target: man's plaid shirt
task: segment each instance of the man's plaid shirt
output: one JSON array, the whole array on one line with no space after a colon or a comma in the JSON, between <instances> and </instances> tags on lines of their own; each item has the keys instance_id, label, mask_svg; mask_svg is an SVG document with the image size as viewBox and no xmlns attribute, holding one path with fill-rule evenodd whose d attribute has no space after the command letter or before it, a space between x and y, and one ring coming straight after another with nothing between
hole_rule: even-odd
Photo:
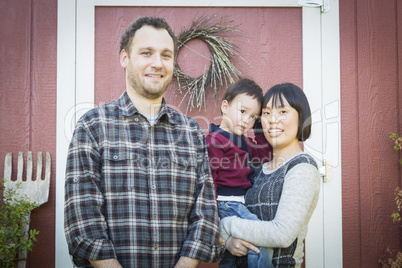
<instances>
[{"instance_id":1,"label":"man's plaid shirt","mask_svg":"<svg viewBox=\"0 0 402 268\"><path fill-rule=\"evenodd\" d=\"M218 218L213 181L211 176L204 133L195 121L167 106L164 101L155 125L151 126L145 117L138 113L125 91L118 100L93 109L84 115L77 124L68 152L65 188L65 231L69 249L75 264L80 267L89 267L88 259L101 259L116 258L125 267L173 267L181 255L209 262L218 260L223 248L217 247L218 235Z\"/></svg>"}]
</instances>

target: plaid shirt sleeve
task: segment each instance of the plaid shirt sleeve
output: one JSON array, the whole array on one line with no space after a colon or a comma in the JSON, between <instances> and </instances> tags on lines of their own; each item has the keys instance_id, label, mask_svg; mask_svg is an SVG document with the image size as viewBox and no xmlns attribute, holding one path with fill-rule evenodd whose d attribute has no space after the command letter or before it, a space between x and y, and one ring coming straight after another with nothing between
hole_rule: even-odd
<instances>
[{"instance_id":1,"label":"plaid shirt sleeve","mask_svg":"<svg viewBox=\"0 0 402 268\"><path fill-rule=\"evenodd\" d=\"M183 245L180 256L185 256L207 262L217 262L220 258L226 248L223 246L217 246L219 229L217 223L219 222L218 217L215 194L215 190L209 164L207 148L204 134L200 128L198 134L197 157L197 173L198 177L195 204L190 214L189 225L189 234Z\"/></svg>"},{"instance_id":2,"label":"plaid shirt sleeve","mask_svg":"<svg viewBox=\"0 0 402 268\"><path fill-rule=\"evenodd\" d=\"M112 243L109 239L107 231L107 224L101 210L104 202L103 196L99 188L101 173L100 169L101 161L98 146L88 130L88 128L83 121L79 121L70 144L67 161L65 188L65 232L69 250L75 264L79 267L92 267L88 260L116 258L116 254Z\"/></svg>"}]
</instances>

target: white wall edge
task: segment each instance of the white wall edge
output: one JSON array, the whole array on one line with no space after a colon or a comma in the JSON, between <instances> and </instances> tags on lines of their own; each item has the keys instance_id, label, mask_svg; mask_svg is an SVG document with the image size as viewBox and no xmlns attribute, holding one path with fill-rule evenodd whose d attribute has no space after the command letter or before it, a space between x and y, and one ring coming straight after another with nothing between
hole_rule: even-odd
<instances>
[{"instance_id":1,"label":"white wall edge","mask_svg":"<svg viewBox=\"0 0 402 268\"><path fill-rule=\"evenodd\" d=\"M325 185L323 194L325 195L324 210L331 213L324 213L325 253L325 267L336 268L343 266L342 237L342 187L341 146L341 111L340 70L340 43L339 20L339 0L330 0L330 11L322 14L322 76L323 98L323 121L325 122L324 133L325 140L324 147L324 158L328 161L331 166L333 174L333 180Z\"/></svg>"},{"instance_id":2,"label":"white wall edge","mask_svg":"<svg viewBox=\"0 0 402 268\"><path fill-rule=\"evenodd\" d=\"M94 100L95 92L94 94L95 74L95 0L79 0L77 4L77 9L76 16L77 20L76 39L76 69L76 103L77 107L76 114L76 120L78 120L85 112L94 107Z\"/></svg>"},{"instance_id":3,"label":"white wall edge","mask_svg":"<svg viewBox=\"0 0 402 268\"><path fill-rule=\"evenodd\" d=\"M58 21L57 32L57 113L56 146L56 181L55 234L55 267L71 267L72 265L68 254L68 250L64 232L64 182L67 153L69 144L67 115L75 113L75 57L75 27L76 23L75 18L75 9L76 11L75 1L70 1L58 0L58 8L57 17Z\"/></svg>"},{"instance_id":4,"label":"white wall edge","mask_svg":"<svg viewBox=\"0 0 402 268\"><path fill-rule=\"evenodd\" d=\"M317 151L319 140L312 140L313 144L307 143L313 150L308 153L317 154L316 160L326 160L331 168L333 177L331 182L323 183L321 189L320 196L320 200L316 210L320 210L325 211L323 219L319 218L314 215L310 223L308 236L306 239L306 251L310 252L314 252L315 257L306 254L306 267L332 267L337 268L343 266L342 238L342 194L341 183L342 179L341 166L341 121L340 104L341 100L340 95L340 47L339 24L339 5L338 0L331 0L329 12L321 13L320 29L321 33L320 48L313 54L303 54L304 58L316 57L319 53L322 61L318 63L321 67L321 74L317 74L317 79L314 83L321 83L322 93L318 96L312 92L309 94L310 89L307 84L304 85L310 100L311 99L321 98L322 107L313 117L313 126L315 124L321 128L323 138L322 143L321 159L319 159L320 152ZM314 75L306 71L315 68L306 66L303 71L305 84L314 79ZM317 227L323 234L324 240L320 242L319 237L315 237ZM324 256L324 260L319 260L318 256ZM309 62L303 61L309 65L313 62ZM303 47L310 45L304 43ZM303 23L303 27L308 26ZM313 228L314 232L310 232Z\"/></svg>"},{"instance_id":5,"label":"white wall edge","mask_svg":"<svg viewBox=\"0 0 402 268\"><path fill-rule=\"evenodd\" d=\"M303 89L309 101L312 114L312 132L310 138L304 144L304 151L314 157L320 167L321 166L323 155L322 115L322 89L321 85L322 81L321 64L321 24L320 26L321 15L320 8L309 8L303 7L302 14L303 26ZM323 185L321 185L321 189L317 206L309 223L309 227L305 243L305 267L324 267L324 241L323 216L324 212L323 205L324 201L323 192Z\"/></svg>"}]
</instances>

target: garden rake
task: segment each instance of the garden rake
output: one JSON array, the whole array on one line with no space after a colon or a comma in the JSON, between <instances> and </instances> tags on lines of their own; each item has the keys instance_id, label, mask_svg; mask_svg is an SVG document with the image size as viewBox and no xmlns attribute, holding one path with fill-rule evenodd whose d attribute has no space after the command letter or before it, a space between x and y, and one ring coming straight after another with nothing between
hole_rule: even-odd
<instances>
[{"instance_id":1,"label":"garden rake","mask_svg":"<svg viewBox=\"0 0 402 268\"><path fill-rule=\"evenodd\" d=\"M42 180L42 152L38 152L37 157L36 180L32 180L33 164L32 152L30 150L27 154L26 175L26 181L23 181L23 165L24 167L23 153L19 151L18 158L17 178L14 182L11 177L12 169L12 153L7 153L5 160L4 174L5 184L5 188L12 188L17 189L17 194L16 198L24 198L29 199L30 202L35 202L38 207L48 201L49 189L50 184L51 162L50 153L46 152L46 163L44 180ZM21 252L20 250L19 255L18 268L25 268L26 262L27 252ZM28 236L29 224L29 220L27 225L22 227L26 236ZM21 187L17 188L17 183L21 183Z\"/></svg>"}]
</instances>

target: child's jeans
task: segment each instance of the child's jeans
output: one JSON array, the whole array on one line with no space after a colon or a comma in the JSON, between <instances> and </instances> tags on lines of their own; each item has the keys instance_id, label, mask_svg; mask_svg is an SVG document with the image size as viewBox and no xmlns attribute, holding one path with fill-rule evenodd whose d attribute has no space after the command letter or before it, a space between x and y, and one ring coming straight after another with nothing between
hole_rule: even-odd
<instances>
[{"instance_id":1,"label":"child's jeans","mask_svg":"<svg viewBox=\"0 0 402 268\"><path fill-rule=\"evenodd\" d=\"M232 216L236 216L243 219L255 220L260 221L257 216L253 214L247 209L245 205L240 202L230 201L218 201L218 208L219 216L221 219L225 217ZM273 250L272 248L266 248L258 247L260 251L259 254L251 250L248 250L248 256L247 256L249 268L273 268L272 262ZM219 268L236 268L236 256L233 256L229 251L225 251L225 252L219 263Z\"/></svg>"}]
</instances>

